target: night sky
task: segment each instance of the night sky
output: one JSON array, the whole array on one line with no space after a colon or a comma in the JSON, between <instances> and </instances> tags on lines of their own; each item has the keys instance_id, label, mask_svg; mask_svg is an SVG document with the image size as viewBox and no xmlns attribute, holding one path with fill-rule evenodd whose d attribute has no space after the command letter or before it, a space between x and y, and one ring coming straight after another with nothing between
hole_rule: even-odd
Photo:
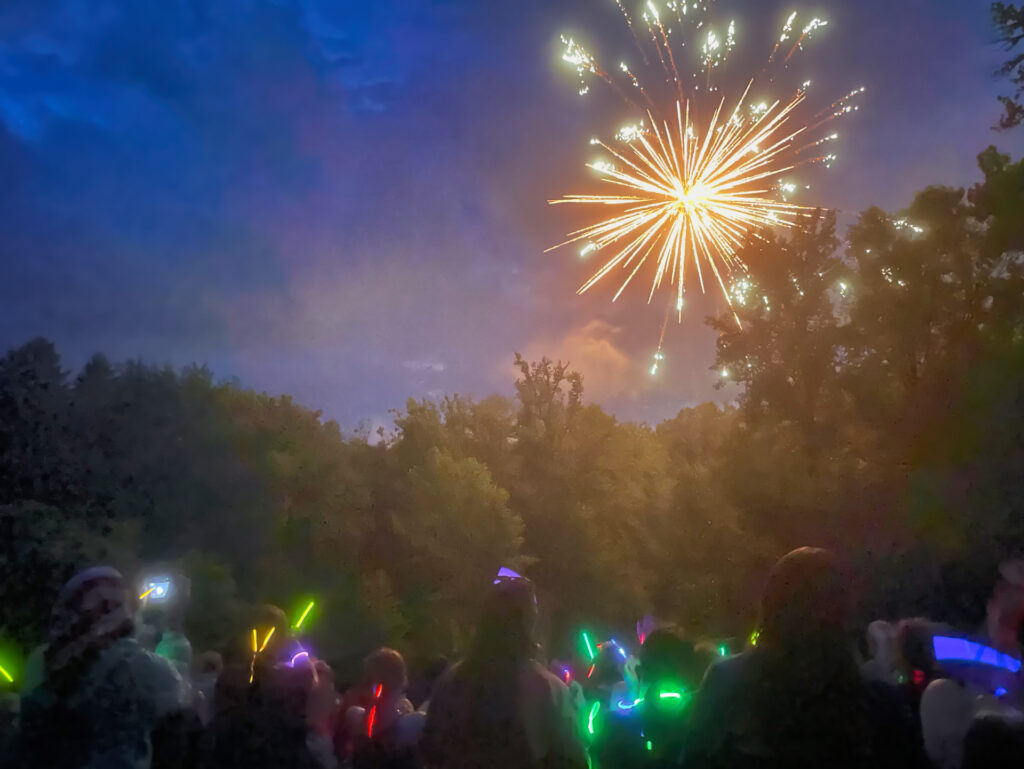
<instances>
[{"instance_id":1,"label":"night sky","mask_svg":"<svg viewBox=\"0 0 1024 769\"><path fill-rule=\"evenodd\" d=\"M0 9L0 347L6 349L41 334L54 340L72 369L100 350L116 361L135 356L154 363L206 362L216 374L271 393L288 393L350 427L363 418L381 422L409 396L511 393L513 351L568 359L584 372L587 394L624 418L656 421L705 398L729 399L729 391L713 391L714 336L701 322L716 302L694 301L681 326L670 327L662 373L647 376L664 304L648 305L641 285L612 305L607 287L579 299L574 291L590 269L572 249L544 255L576 220L544 201L579 188L593 155L586 139L610 133L630 115L606 100L577 97L574 74L560 62L559 32L584 33L607 62L636 57L611 0L279 0L9 0ZM991 142L1020 157L1024 136L990 131L1001 110L994 97L1009 90L991 75L1005 55L993 45L986 0L873 0L818 2L721 0L719 17L738 16L741 46L768 50L788 9L815 10L832 21L797 63L829 96L867 85L861 111L837 127L839 163L812 179L815 202L840 209L844 225L870 204L898 210L927 183L970 184L977 178L973 157Z\"/></svg>"}]
</instances>

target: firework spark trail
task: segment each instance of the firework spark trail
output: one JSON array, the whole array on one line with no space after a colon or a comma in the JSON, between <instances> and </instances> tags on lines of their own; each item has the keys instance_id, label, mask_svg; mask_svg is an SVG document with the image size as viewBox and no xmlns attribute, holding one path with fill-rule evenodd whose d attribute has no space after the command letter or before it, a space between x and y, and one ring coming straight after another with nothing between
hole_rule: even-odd
<instances>
[{"instance_id":1,"label":"firework spark trail","mask_svg":"<svg viewBox=\"0 0 1024 769\"><path fill-rule=\"evenodd\" d=\"M651 66L644 49L641 40L634 27L632 19L620 0L615 0L618 7L621 12L632 35L636 45L640 51L645 66Z\"/></svg>"},{"instance_id":2,"label":"firework spark trail","mask_svg":"<svg viewBox=\"0 0 1024 769\"><path fill-rule=\"evenodd\" d=\"M789 36L792 30L792 26L797 16L797 12L793 12L788 18L782 30L782 32L773 49L768 59L769 64L773 62L774 58L782 43L789 39Z\"/></svg>"},{"instance_id":3,"label":"firework spark trail","mask_svg":"<svg viewBox=\"0 0 1024 769\"><path fill-rule=\"evenodd\" d=\"M672 78L677 87L679 99L683 99L682 87L679 73L668 37L664 26L661 21L660 16L655 5L649 0L647 4L655 21L661 36L663 46L666 52L671 70Z\"/></svg>"},{"instance_id":4,"label":"firework spark trail","mask_svg":"<svg viewBox=\"0 0 1024 769\"><path fill-rule=\"evenodd\" d=\"M641 14L647 26L651 39L665 75L670 76L669 66L664 57L656 35L654 31L654 27L651 23L651 18L646 11ZM655 6L648 0L647 5L655 19L658 20L658 14Z\"/></svg>"},{"instance_id":5,"label":"firework spark trail","mask_svg":"<svg viewBox=\"0 0 1024 769\"><path fill-rule=\"evenodd\" d=\"M803 42L809 38L815 30L827 26L828 22L818 18L813 18L809 24L803 29L801 35L786 57L784 61L788 63L797 50L802 48Z\"/></svg>"},{"instance_id":6,"label":"firework spark trail","mask_svg":"<svg viewBox=\"0 0 1024 769\"><path fill-rule=\"evenodd\" d=\"M648 91L625 63L619 64L633 94L626 93L583 47L567 37L564 59L576 67L582 93L587 93L586 75L596 75L646 115L644 120L620 129L615 138L624 146L615 148L595 138L590 142L601 147L611 158L588 164L604 182L616 189L608 193L568 195L548 202L595 205L612 209L604 218L574 231L558 247L583 241L581 256L604 251L604 262L578 290L583 294L617 269L625 275L612 300L617 299L645 265L654 263L648 302L665 282L675 286L674 305L681 321L687 274L692 269L703 292L706 270L732 308L732 299L726 283L733 273L746 269L736 253L747 237L758 236L759 229L775 226L792 227L814 208L789 202L789 195L808 186L782 181L782 174L816 161L829 166L836 155L808 152L838 138L835 133L820 137L812 133L821 125L857 109L850 101L865 90L855 89L808 119L801 116L811 81L805 81L791 96L752 103L748 101L756 82L751 78L738 98L684 97L677 55L654 0L648 0L642 13L665 81L676 85L670 100ZM736 22L730 22L724 40L709 26L702 34L705 43L698 47L699 70L707 79L707 93L718 90L711 82L711 71L718 69L736 44ZM698 31L705 27L704 19L696 18L700 4L668 0L667 8ZM816 31L828 23L815 17L805 25L783 62L787 62ZM771 64L783 44L791 39L796 13L787 19L768 59ZM646 63L651 61L621 0L616 0ZM670 307L663 323L652 373L658 370Z\"/></svg>"}]
</instances>

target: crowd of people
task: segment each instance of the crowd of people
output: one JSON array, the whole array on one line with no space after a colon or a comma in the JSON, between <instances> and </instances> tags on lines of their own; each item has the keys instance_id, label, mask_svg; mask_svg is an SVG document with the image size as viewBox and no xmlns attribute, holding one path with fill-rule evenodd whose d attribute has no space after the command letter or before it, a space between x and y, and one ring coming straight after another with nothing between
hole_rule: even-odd
<instances>
[{"instance_id":1,"label":"crowd of people","mask_svg":"<svg viewBox=\"0 0 1024 769\"><path fill-rule=\"evenodd\" d=\"M647 619L638 625L636 655L613 639L595 643L584 634L582 649L568 661L548 660L536 640L537 598L531 581L515 573L501 573L487 591L475 635L457 661L435 660L411 684L405 660L395 649L380 648L367 655L361 679L342 687L328 662L314 657L279 610L269 606L233 644L194 656L172 611L155 634L118 571L104 566L83 571L64 586L53 607L48 640L26 662L20 695L4 699L3 767L45 769L432 769L563 767L573 769L898 767L988 769L1024 766L1024 678L1020 637L1024 618L1024 561L1001 566L982 628L967 633L924 619L873 622L860 643L849 625L852 601L845 572L831 552L803 547L781 558L766 581L756 629L742 644L689 639L679 627Z\"/></svg>"}]
</instances>

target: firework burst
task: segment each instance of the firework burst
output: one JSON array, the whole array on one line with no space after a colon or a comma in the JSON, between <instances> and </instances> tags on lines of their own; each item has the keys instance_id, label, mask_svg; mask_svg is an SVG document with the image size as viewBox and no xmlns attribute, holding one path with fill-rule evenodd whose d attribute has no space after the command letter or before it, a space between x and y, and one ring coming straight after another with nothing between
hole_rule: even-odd
<instances>
[{"instance_id":1,"label":"firework burst","mask_svg":"<svg viewBox=\"0 0 1024 769\"><path fill-rule=\"evenodd\" d=\"M659 94L622 62L617 76L602 68L594 56L575 40L563 36L564 60L576 68L580 94L587 94L592 76L598 78L643 115L642 120L617 131L618 147L592 138L609 156L588 165L613 189L605 194L571 194L550 203L596 206L606 215L571 234L562 245L581 244L580 256L601 255L605 263L578 289L581 294L614 274L621 278L614 301L647 264L650 277L648 303L665 283L674 287L651 372L657 373L668 319L673 309L681 321L687 278L694 273L702 291L710 277L731 307L729 280L745 268L735 254L744 239L768 226L791 227L812 211L812 207L789 202L796 191L808 187L785 177L800 166L818 163L829 167L835 156L821 148L838 135L820 130L829 122L857 109L851 102L865 90L860 87L816 113L807 107L809 80L783 98L752 100L753 91L771 90L796 53L827 21L815 17L794 31L797 14L789 15L763 69L732 97L723 94L715 78L736 45L736 22L732 21L719 33L707 23L708 2L673 0L659 5L650 0L641 8L641 24L616 0L647 68L655 71Z\"/></svg>"}]
</instances>

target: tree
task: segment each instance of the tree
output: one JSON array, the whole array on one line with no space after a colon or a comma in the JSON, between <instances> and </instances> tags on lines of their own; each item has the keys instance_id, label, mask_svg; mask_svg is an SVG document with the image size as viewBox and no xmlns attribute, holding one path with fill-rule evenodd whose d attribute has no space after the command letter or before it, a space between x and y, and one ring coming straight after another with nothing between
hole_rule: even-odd
<instances>
[{"instance_id":1,"label":"tree","mask_svg":"<svg viewBox=\"0 0 1024 769\"><path fill-rule=\"evenodd\" d=\"M63 506L72 501L75 494L67 455L66 428L67 374L61 367L60 359L53 344L48 340L37 338L10 352L0 361L0 504L29 500Z\"/></svg>"},{"instance_id":2,"label":"tree","mask_svg":"<svg viewBox=\"0 0 1024 769\"><path fill-rule=\"evenodd\" d=\"M495 486L487 469L473 458L457 459L432 447L418 466L411 469L406 480L401 508L395 515L395 528L406 549L404 563L394 566L405 578L405 592L422 598L423 603L415 624L421 641L437 643L442 637L447 642L436 651L464 647L484 588L502 565L521 570L528 561L521 554L523 523L508 507L508 492Z\"/></svg>"},{"instance_id":3,"label":"tree","mask_svg":"<svg viewBox=\"0 0 1024 769\"><path fill-rule=\"evenodd\" d=\"M1019 101L1024 92L1024 52L1011 57L999 70L999 74L1009 77L1016 90L1013 96L1003 96L999 98L1005 108L998 127L1005 130L1020 125L1024 120L1024 106ZM996 2L991 5L992 18L998 34L998 41L1003 44L1008 51L1013 51L1024 38L1024 9L1004 2Z\"/></svg>"},{"instance_id":4,"label":"tree","mask_svg":"<svg viewBox=\"0 0 1024 769\"><path fill-rule=\"evenodd\" d=\"M770 415L772 419L790 421L800 426L808 455L817 457L827 441L822 413L833 399L840 343L838 305L848 288L847 270L836 253L835 214L820 214L793 232L788 241L763 233L751 238L739 254L750 269L732 285L734 314L711 319L709 324L719 332L714 368L720 373L720 385L730 382L742 385L741 405L748 419L756 421Z\"/></svg>"}]
</instances>

